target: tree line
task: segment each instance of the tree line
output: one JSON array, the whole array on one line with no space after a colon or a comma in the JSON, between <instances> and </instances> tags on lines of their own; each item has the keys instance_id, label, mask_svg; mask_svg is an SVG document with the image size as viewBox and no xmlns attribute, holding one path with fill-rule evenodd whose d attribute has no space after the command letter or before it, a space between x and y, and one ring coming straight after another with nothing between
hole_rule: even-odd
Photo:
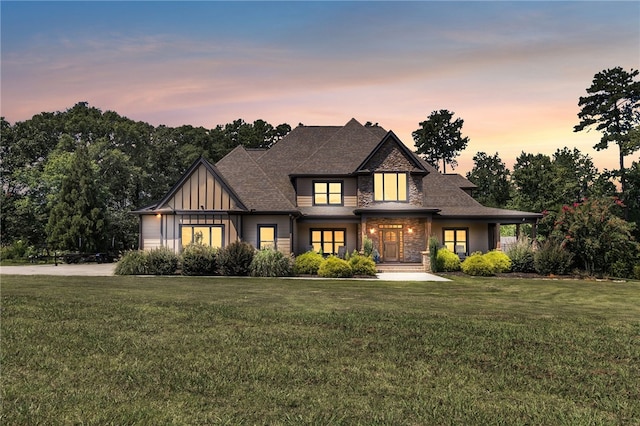
<instances>
[{"instance_id":1,"label":"tree line","mask_svg":"<svg viewBox=\"0 0 640 426\"><path fill-rule=\"evenodd\" d=\"M82 101L64 112L44 112L24 121L11 124L1 117L0 176L2 187L0 203L2 220L0 226L3 246L19 240L28 246L75 251L118 251L137 247L138 219L129 213L160 199L200 155L215 163L240 144L248 148L269 148L292 130L286 122L275 126L260 119L250 123L241 119L209 129L187 125L173 128L162 125L155 127L147 123L129 119L111 111L104 112Z\"/></svg>"}]
</instances>

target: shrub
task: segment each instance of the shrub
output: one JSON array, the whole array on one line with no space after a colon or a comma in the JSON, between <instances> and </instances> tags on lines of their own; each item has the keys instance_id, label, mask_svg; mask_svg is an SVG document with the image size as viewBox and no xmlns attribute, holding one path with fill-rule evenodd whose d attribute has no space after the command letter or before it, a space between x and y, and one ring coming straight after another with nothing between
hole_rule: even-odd
<instances>
[{"instance_id":1,"label":"shrub","mask_svg":"<svg viewBox=\"0 0 640 426\"><path fill-rule=\"evenodd\" d=\"M555 243L551 240L547 240L535 254L535 261L534 261L536 272L542 275L551 275L549 274L563 275L568 274L573 263L573 255L559 244Z\"/></svg>"},{"instance_id":2,"label":"shrub","mask_svg":"<svg viewBox=\"0 0 640 426\"><path fill-rule=\"evenodd\" d=\"M154 275L170 275L175 273L178 267L178 256L171 250L165 247L158 247L160 248L153 249L147 252L147 257L148 273Z\"/></svg>"},{"instance_id":3,"label":"shrub","mask_svg":"<svg viewBox=\"0 0 640 426\"><path fill-rule=\"evenodd\" d=\"M558 215L552 234L561 243L562 247L574 255L576 264L580 266L590 275L606 273L611 273L610 266L621 259L631 272L631 266L636 259L637 243L633 241L632 234L635 229L635 224L628 222L621 218L624 206L620 200L615 198L586 199L579 203L575 203L571 206L563 206ZM620 269L619 265L615 267Z\"/></svg>"},{"instance_id":4,"label":"shrub","mask_svg":"<svg viewBox=\"0 0 640 426\"><path fill-rule=\"evenodd\" d=\"M190 244L182 251L182 274L192 276L216 275L218 271L216 256L217 258L217 252L214 248L200 244Z\"/></svg>"},{"instance_id":5,"label":"shrub","mask_svg":"<svg viewBox=\"0 0 640 426\"><path fill-rule=\"evenodd\" d=\"M250 266L250 275L257 277L278 277L291 275L292 267L290 258L285 256L280 251L269 248L258 251L254 256Z\"/></svg>"},{"instance_id":6,"label":"shrub","mask_svg":"<svg viewBox=\"0 0 640 426\"><path fill-rule=\"evenodd\" d=\"M294 273L298 275L303 274L315 275L318 274L318 269L320 265L324 259L322 255L314 251L309 251L296 257L294 264Z\"/></svg>"},{"instance_id":7,"label":"shrub","mask_svg":"<svg viewBox=\"0 0 640 426\"><path fill-rule=\"evenodd\" d=\"M478 252L479 253L473 253L470 257L466 258L464 262L462 262L461 267L462 271L466 274L474 276L490 276L494 275L496 271L493 264L491 262L487 257Z\"/></svg>"},{"instance_id":8,"label":"shrub","mask_svg":"<svg viewBox=\"0 0 640 426\"><path fill-rule=\"evenodd\" d=\"M255 253L255 249L249 243L237 241L230 244L218 252L218 261L220 269L223 275L232 276L245 276L249 275L251 263Z\"/></svg>"},{"instance_id":9,"label":"shrub","mask_svg":"<svg viewBox=\"0 0 640 426\"><path fill-rule=\"evenodd\" d=\"M493 266L496 273L509 272L511 269L512 262L508 255L501 251L493 250L483 255Z\"/></svg>"},{"instance_id":10,"label":"shrub","mask_svg":"<svg viewBox=\"0 0 640 426\"><path fill-rule=\"evenodd\" d=\"M525 238L519 238L517 242L508 249L506 253L511 260L511 270L514 272L528 273L535 272L534 257L534 251L531 243L528 238L524 237Z\"/></svg>"},{"instance_id":11,"label":"shrub","mask_svg":"<svg viewBox=\"0 0 640 426\"><path fill-rule=\"evenodd\" d=\"M450 272L459 271L461 266L460 259L458 255L450 251L446 248L442 248L438 250L436 259L437 271L441 271Z\"/></svg>"},{"instance_id":12,"label":"shrub","mask_svg":"<svg viewBox=\"0 0 640 426\"><path fill-rule=\"evenodd\" d=\"M358 254L354 254L349 260L349 264L352 270L352 275L369 276L375 276L377 272L376 265L372 258L366 256L362 256Z\"/></svg>"},{"instance_id":13,"label":"shrub","mask_svg":"<svg viewBox=\"0 0 640 426\"><path fill-rule=\"evenodd\" d=\"M365 236L363 240L363 254L368 257L372 257L373 255L374 248L374 244L372 240L366 236Z\"/></svg>"},{"instance_id":14,"label":"shrub","mask_svg":"<svg viewBox=\"0 0 640 426\"><path fill-rule=\"evenodd\" d=\"M429 238L430 261L431 269L432 272L438 272L437 257L440 244L439 240L434 236Z\"/></svg>"},{"instance_id":15,"label":"shrub","mask_svg":"<svg viewBox=\"0 0 640 426\"><path fill-rule=\"evenodd\" d=\"M348 262L337 257L333 256L329 256L329 257L323 260L318 269L318 275L322 277L331 278L348 278L353 276L353 272L351 267Z\"/></svg>"},{"instance_id":16,"label":"shrub","mask_svg":"<svg viewBox=\"0 0 640 426\"><path fill-rule=\"evenodd\" d=\"M635 265L633 269L634 274L634 278L637 280L640 280L640 265Z\"/></svg>"},{"instance_id":17,"label":"shrub","mask_svg":"<svg viewBox=\"0 0 640 426\"><path fill-rule=\"evenodd\" d=\"M118 275L143 275L148 274L148 264L147 253L140 251L128 251L117 264L113 274Z\"/></svg>"},{"instance_id":18,"label":"shrub","mask_svg":"<svg viewBox=\"0 0 640 426\"><path fill-rule=\"evenodd\" d=\"M7 246L3 246L0 252L0 259L6 260L9 259L18 259L27 257L29 249L28 243L23 240L15 240L12 244Z\"/></svg>"}]
</instances>

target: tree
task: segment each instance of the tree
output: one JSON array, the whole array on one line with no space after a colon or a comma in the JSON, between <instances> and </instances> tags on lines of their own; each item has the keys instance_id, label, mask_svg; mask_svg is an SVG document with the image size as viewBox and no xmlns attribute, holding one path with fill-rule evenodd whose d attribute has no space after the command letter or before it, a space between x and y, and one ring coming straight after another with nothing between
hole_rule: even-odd
<instances>
[{"instance_id":1,"label":"tree","mask_svg":"<svg viewBox=\"0 0 640 426\"><path fill-rule=\"evenodd\" d=\"M461 129L465 120L458 118L452 121L454 113L447 110L439 110L431 113L426 121L419 123L420 127L412 133L415 144L417 148L416 153L422 155L424 159L439 170L439 163L441 160L443 166L442 171L446 174L446 165L450 164L453 169L457 164L456 158L466 147L469 141L469 137L462 137Z\"/></svg>"},{"instance_id":2,"label":"tree","mask_svg":"<svg viewBox=\"0 0 640 426\"><path fill-rule=\"evenodd\" d=\"M88 151L86 144L80 141L71 162L69 173L64 176L60 191L52 202L52 208L46 228L50 246L56 249L80 251L100 251L107 247L104 232L106 228L105 217L105 208L100 189Z\"/></svg>"},{"instance_id":3,"label":"tree","mask_svg":"<svg viewBox=\"0 0 640 426\"><path fill-rule=\"evenodd\" d=\"M542 154L530 154L522 152L516 161L512 175L512 181L514 185L515 192L510 206L520 210L528 211L541 212L548 209L552 209L556 202L550 199L550 194L555 194L552 162L549 156Z\"/></svg>"},{"instance_id":4,"label":"tree","mask_svg":"<svg viewBox=\"0 0 640 426\"><path fill-rule=\"evenodd\" d=\"M467 173L466 177L478 187L474 191L474 197L481 203L486 206L493 207L505 207L511 196L511 184L509 179L510 173L506 166L499 157L497 152L494 156L489 156L483 152L478 152L473 158L474 166L471 172Z\"/></svg>"},{"instance_id":5,"label":"tree","mask_svg":"<svg viewBox=\"0 0 640 426\"><path fill-rule=\"evenodd\" d=\"M578 114L580 123L574 127L574 132L582 131L593 126L603 134L599 143L593 147L597 150L603 150L608 148L610 142L618 145L619 149L620 176L623 196L626 192L626 184L624 158L640 148L640 142L629 133L640 123L640 82L633 79L639 75L639 70L626 71L619 66L612 69L607 69L595 74L592 84L586 91L588 96L580 97L578 105L582 108Z\"/></svg>"},{"instance_id":6,"label":"tree","mask_svg":"<svg viewBox=\"0 0 640 426\"><path fill-rule=\"evenodd\" d=\"M592 160L588 155L584 155L577 149L570 150L566 147L556 151L553 155L552 159L554 180L552 187L557 191L553 198L558 203L565 203L578 202L591 195L591 189L595 181L598 174Z\"/></svg>"}]
</instances>

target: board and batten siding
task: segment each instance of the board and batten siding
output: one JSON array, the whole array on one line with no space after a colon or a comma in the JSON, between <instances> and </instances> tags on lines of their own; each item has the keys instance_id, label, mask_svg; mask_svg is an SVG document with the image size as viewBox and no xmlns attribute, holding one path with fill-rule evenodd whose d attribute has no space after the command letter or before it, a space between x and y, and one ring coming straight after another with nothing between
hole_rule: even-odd
<instances>
[{"instance_id":1,"label":"board and batten siding","mask_svg":"<svg viewBox=\"0 0 640 426\"><path fill-rule=\"evenodd\" d=\"M240 223L240 217L236 215L196 214L165 214L161 215L142 215L142 235L140 248L144 250L151 250L161 247L165 247L170 249L177 253L182 251L181 229L182 225L222 225L224 230L223 233L223 245L226 246L238 240L238 231Z\"/></svg>"},{"instance_id":2,"label":"board and batten siding","mask_svg":"<svg viewBox=\"0 0 640 426\"><path fill-rule=\"evenodd\" d=\"M237 205L226 189L204 165L200 165L168 201L166 205L174 210L229 210L236 209Z\"/></svg>"},{"instance_id":3,"label":"board and batten siding","mask_svg":"<svg viewBox=\"0 0 640 426\"><path fill-rule=\"evenodd\" d=\"M161 247L161 216L153 215L141 215L141 231L140 248L144 250L149 250Z\"/></svg>"}]
</instances>

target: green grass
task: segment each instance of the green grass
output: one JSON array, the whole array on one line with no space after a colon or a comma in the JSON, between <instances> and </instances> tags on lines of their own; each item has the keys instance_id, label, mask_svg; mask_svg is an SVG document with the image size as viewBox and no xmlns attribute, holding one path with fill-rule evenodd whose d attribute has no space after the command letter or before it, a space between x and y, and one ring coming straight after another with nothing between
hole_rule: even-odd
<instances>
[{"instance_id":1,"label":"green grass","mask_svg":"<svg viewBox=\"0 0 640 426\"><path fill-rule=\"evenodd\" d=\"M640 424L640 282L625 283L453 277L453 282L402 283L398 282L167 277L30 277L2 276L1 350L2 424L348 424L583 425Z\"/></svg>"}]
</instances>

